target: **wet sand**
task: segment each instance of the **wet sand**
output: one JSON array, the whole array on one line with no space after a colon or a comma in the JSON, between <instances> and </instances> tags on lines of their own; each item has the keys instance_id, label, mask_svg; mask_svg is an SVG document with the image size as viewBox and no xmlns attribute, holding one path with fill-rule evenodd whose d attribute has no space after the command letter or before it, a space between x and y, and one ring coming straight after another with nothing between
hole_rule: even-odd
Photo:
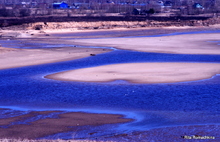
<instances>
[{"instance_id":1,"label":"wet sand","mask_svg":"<svg viewBox=\"0 0 220 142\"><path fill-rule=\"evenodd\" d=\"M103 114L98 114L78 112L71 112L51 111L32 111L25 114L20 115L12 117L11 116L4 118L0 119L0 138L21 139L34 139L41 138L59 133L63 133L71 131L75 131L77 134L78 127L83 126L97 126L107 124L124 123L129 122L134 120L130 119L123 118L123 116L121 115ZM87 133L88 137L89 136L93 134ZM98 133L95 130L94 133ZM3 114L1 117L5 116ZM74 137L74 132L73 135Z\"/></svg>"},{"instance_id":2,"label":"wet sand","mask_svg":"<svg viewBox=\"0 0 220 142\"><path fill-rule=\"evenodd\" d=\"M0 138L17 139L21 140L26 139L36 139L41 138L60 133L71 132L73 140L80 130L80 129L86 129L80 126L87 126L94 127L106 124L112 124L113 128L116 123L120 124L134 121L131 119L123 118L123 115L99 114L76 112L48 111L33 111L25 112L14 110L13 113L8 109L0 109L0 111L5 111L9 110L9 112L1 114L0 125ZM217 142L220 140L219 133L220 129L219 125L207 124L205 125L199 125L173 126L156 128L152 128L148 130L142 131L129 132L119 133L113 131L112 133L105 135L101 134L101 137L96 137L96 134L100 134L100 131L96 129L89 131L83 135L87 135L86 139L95 139L98 141L155 141L166 141L183 142L189 139L204 139ZM16 114L12 118L9 114L10 111L10 114Z\"/></svg>"},{"instance_id":3,"label":"wet sand","mask_svg":"<svg viewBox=\"0 0 220 142\"><path fill-rule=\"evenodd\" d=\"M117 141L119 140L136 142L137 141L145 142L156 141L163 141L170 142L168 141L177 142L196 141L200 141L219 142L220 140L219 133L220 129L219 125L216 125L209 124L205 125L195 125L177 126L169 127L157 128L145 131L139 132L135 132L128 134L119 134L105 139L110 140L108 139Z\"/></svg>"},{"instance_id":4,"label":"wet sand","mask_svg":"<svg viewBox=\"0 0 220 142\"><path fill-rule=\"evenodd\" d=\"M129 122L134 120L125 118L121 115L99 114L76 112L49 111L30 111L26 113L18 115L19 116L10 117L6 116L5 119L1 114L0 125L0 138L16 139L20 140L27 139L36 139L41 138L59 133L71 132L72 136L73 140L78 133L82 126L90 126L94 127L106 124L113 124L120 123L120 124ZM189 139L204 139L216 142L220 140L219 135L220 128L219 125L208 124L206 125L197 125L175 126L155 128L149 130L124 133L113 133L106 135L102 135L100 138L95 136L101 132L97 130L93 130L86 133L87 137L84 139L95 139L98 141L153 141L174 141L183 142ZM0 111L9 110L7 109L0 109ZM9 115L6 112L5 115Z\"/></svg>"}]
</instances>

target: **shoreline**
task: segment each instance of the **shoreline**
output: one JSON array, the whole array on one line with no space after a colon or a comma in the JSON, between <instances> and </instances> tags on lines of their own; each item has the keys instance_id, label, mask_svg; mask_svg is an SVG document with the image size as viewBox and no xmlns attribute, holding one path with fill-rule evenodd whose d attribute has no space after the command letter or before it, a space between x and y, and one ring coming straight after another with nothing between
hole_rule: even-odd
<instances>
[{"instance_id":1,"label":"shoreline","mask_svg":"<svg viewBox=\"0 0 220 142\"><path fill-rule=\"evenodd\" d=\"M0 53L1 57L0 64L1 64L0 69L4 69L34 65L64 61L82 58L97 54L104 53L112 51L108 49L102 49L102 47L115 47L119 49L132 50L144 52L168 53L183 54L220 54L220 50L215 50L219 47L215 43L211 42L203 42L209 40L220 40L213 34L209 34L209 37L205 34L182 35L170 36L157 37L153 37L123 38L116 39L110 37L115 37L134 36L153 35L169 33L178 32L183 32L196 31L207 30L207 27L201 27L201 29L198 27L170 27L168 28L162 28L162 30L158 28L125 29L103 30L71 31L63 30L65 31L56 30L38 31L34 30L30 31L25 30L21 31L0 31L6 36L2 40L8 41L9 44L11 40L18 42L18 46L22 46L24 47L33 42L38 43L50 44L54 45L64 43L63 47L60 47L48 49L22 49L10 48L0 47ZM203 49L189 48L185 49L185 47L193 46L200 43L207 46L215 46L211 49ZM165 45L179 45L179 41L178 38L187 39L182 41L188 46L180 46L179 48L169 47ZM79 48L67 47L70 45L96 46L101 48ZM214 25L209 28L213 30L220 29L220 25ZM197 35L197 42L189 43L190 40L195 39L195 35ZM157 48L152 48L152 45L157 46ZM13 35L18 35L14 38ZM93 38L100 38L98 39L91 39ZM202 36L203 39L199 40ZM84 39L78 39L80 38L86 38Z\"/></svg>"},{"instance_id":2,"label":"shoreline","mask_svg":"<svg viewBox=\"0 0 220 142\"><path fill-rule=\"evenodd\" d=\"M150 140L155 140L155 139L168 141L170 139L179 141L184 140L184 136L195 136L200 137L209 136L208 139L212 139L219 140L218 133L220 129L219 124L197 124L175 125L165 126L152 128L144 130L139 130L128 132L120 132L114 133L114 131L109 131L114 125L118 125L134 121L134 119L125 118L124 115L118 114L108 114L100 113L102 114L95 113L56 111L48 110L50 111L29 111L23 114L15 113L18 116L0 119L0 124L5 127L10 126L7 128L0 128L0 137L5 139L28 140L47 140L57 140L56 135L57 134L64 137L68 137L72 132L73 137L68 139L68 141L81 140L80 135L81 129L87 137L82 139L87 141L96 139L96 141L118 141L125 140L129 141ZM99 136L103 129L104 128L111 128L108 129L109 133ZM85 131L85 127L96 128ZM0 108L0 112L8 109L4 108ZM105 127L106 124L110 124L110 127ZM64 134L67 133L67 135Z\"/></svg>"},{"instance_id":3,"label":"shoreline","mask_svg":"<svg viewBox=\"0 0 220 142\"><path fill-rule=\"evenodd\" d=\"M121 27L110 29L86 29L82 30L82 29L67 28L61 29L53 29L51 28L39 30L29 29L20 29L16 30L10 29L1 29L0 32L0 39L25 39L25 38L29 39L34 38L45 39L49 39L54 37L59 39L60 37L58 36L63 36L63 34L72 34L67 36L68 37L78 38L80 37L76 35L81 35L80 33L86 33L86 35L84 34L82 36L84 38L97 38L102 37L100 38L107 37L120 37L135 36L139 36L137 35L143 36L154 35L171 33L180 32L203 31L201 30L219 30L220 28L220 24L214 24L216 25L204 26L171 26L165 27L167 26L157 27L143 27L131 28ZM99 34L102 33L110 33L113 35L107 34ZM131 33L127 32L125 31L131 31ZM91 33L93 34L88 34Z\"/></svg>"},{"instance_id":4,"label":"shoreline","mask_svg":"<svg viewBox=\"0 0 220 142\"><path fill-rule=\"evenodd\" d=\"M57 16L53 15L40 17L39 16L19 18L20 17L11 17L1 18L0 21L3 23L0 25L2 29L64 29L69 28L82 30L87 29L93 30L102 29L107 29L122 28L120 27L127 28L152 27L164 27L175 26L179 27L184 26L208 26L220 23L220 19L217 15L209 14L192 15L172 16L164 15L164 16L156 14L150 16L150 17L134 15L128 15L130 16L122 15L110 15L106 16L102 15L92 15L88 16L84 15L74 15L67 17L63 15Z\"/></svg>"}]
</instances>

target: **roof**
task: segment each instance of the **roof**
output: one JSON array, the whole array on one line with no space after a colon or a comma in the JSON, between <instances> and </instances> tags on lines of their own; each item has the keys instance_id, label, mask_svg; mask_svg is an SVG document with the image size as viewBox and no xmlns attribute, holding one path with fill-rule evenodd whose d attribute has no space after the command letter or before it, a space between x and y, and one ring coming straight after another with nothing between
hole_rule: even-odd
<instances>
[{"instance_id":1,"label":"roof","mask_svg":"<svg viewBox=\"0 0 220 142\"><path fill-rule=\"evenodd\" d=\"M64 2L60 2L62 3L52 3L55 5L68 4Z\"/></svg>"}]
</instances>

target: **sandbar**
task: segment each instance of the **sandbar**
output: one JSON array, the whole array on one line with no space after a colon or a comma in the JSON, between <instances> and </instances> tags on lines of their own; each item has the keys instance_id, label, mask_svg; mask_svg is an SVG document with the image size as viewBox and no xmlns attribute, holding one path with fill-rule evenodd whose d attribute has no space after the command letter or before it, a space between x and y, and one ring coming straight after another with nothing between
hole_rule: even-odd
<instances>
[{"instance_id":1,"label":"sandbar","mask_svg":"<svg viewBox=\"0 0 220 142\"><path fill-rule=\"evenodd\" d=\"M167 36L155 37L138 37L118 38L114 38L92 39L79 39L75 40L75 43L83 45L103 46L114 47L120 49L131 50L145 52L163 53L184 54L209 54L214 55L212 54L219 55L220 53L220 45L218 45L217 41L220 41L220 33L202 33L200 34L187 34Z\"/></svg>"},{"instance_id":2,"label":"sandbar","mask_svg":"<svg viewBox=\"0 0 220 142\"><path fill-rule=\"evenodd\" d=\"M124 119L122 115L114 114L96 114L92 113L74 112L49 111L32 111L25 114L12 117L2 118L0 120L1 127L0 128L0 138L21 139L35 139L40 138L59 133L63 133L72 131L73 133L78 131L79 130L81 126L93 126L91 127L107 124L109 124L124 123L133 121L133 119L129 119L125 118ZM57 113L56 117L47 117L49 116L53 116L54 113ZM88 133L87 135L89 136L93 134L93 133ZM98 132L94 130L94 133L96 133ZM73 134L73 138L71 139L74 139L74 134Z\"/></svg>"},{"instance_id":3,"label":"sandbar","mask_svg":"<svg viewBox=\"0 0 220 142\"><path fill-rule=\"evenodd\" d=\"M102 66L87 68L68 71L58 73L50 75L45 76L46 78L60 80L70 81L89 82L108 82L118 80L125 80L134 83L167 83L182 82L198 80L211 78L213 76L220 73L220 64L212 63L183 63L178 62L174 63L135 63L115 64Z\"/></svg>"},{"instance_id":4,"label":"sandbar","mask_svg":"<svg viewBox=\"0 0 220 142\"><path fill-rule=\"evenodd\" d=\"M22 67L26 66L43 64L57 62L71 60L87 57L88 57L92 54L93 55L108 52L112 50L104 49L97 49L87 48L67 47L57 47L46 49L20 49L10 48L0 47L0 69L5 69L18 67Z\"/></svg>"}]
</instances>

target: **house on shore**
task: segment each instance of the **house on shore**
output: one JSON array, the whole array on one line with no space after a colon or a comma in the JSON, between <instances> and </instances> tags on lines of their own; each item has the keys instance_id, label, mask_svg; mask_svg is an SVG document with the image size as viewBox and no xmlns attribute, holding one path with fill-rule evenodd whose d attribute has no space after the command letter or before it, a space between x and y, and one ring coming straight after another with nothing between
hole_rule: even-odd
<instances>
[{"instance_id":1,"label":"house on shore","mask_svg":"<svg viewBox=\"0 0 220 142\"><path fill-rule=\"evenodd\" d=\"M60 2L62 3L53 3L53 8L56 9L65 9L69 8L68 4L64 2Z\"/></svg>"}]
</instances>

